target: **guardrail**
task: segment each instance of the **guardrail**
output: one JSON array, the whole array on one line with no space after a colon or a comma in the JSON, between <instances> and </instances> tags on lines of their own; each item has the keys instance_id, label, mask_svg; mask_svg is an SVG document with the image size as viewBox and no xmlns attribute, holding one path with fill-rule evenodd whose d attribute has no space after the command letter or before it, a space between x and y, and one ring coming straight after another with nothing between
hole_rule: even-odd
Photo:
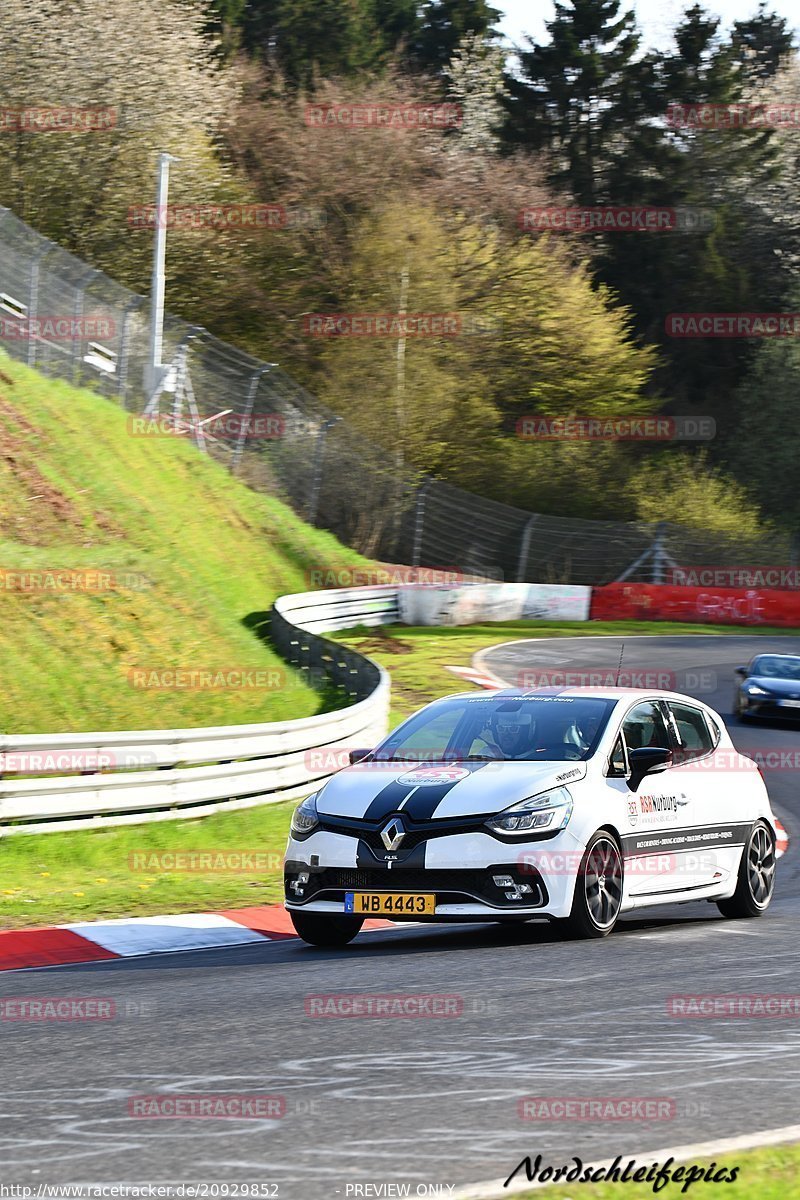
<instances>
[{"instance_id":1,"label":"guardrail","mask_svg":"<svg viewBox=\"0 0 800 1200\"><path fill-rule=\"evenodd\" d=\"M328 679L345 689L353 703L334 712L286 722L169 730L0 736L0 753L85 760L94 753L113 765L101 771L77 775L38 775L0 779L0 834L45 832L190 817L302 797L333 773L334 754L310 754L323 748L332 752L359 744L372 745L387 731L390 685L387 672L371 660L320 635L324 632L360 624L375 625L397 621L397 593L394 587L346 589L286 596L277 601L270 615L270 637L286 659L318 684Z\"/></svg>"}]
</instances>

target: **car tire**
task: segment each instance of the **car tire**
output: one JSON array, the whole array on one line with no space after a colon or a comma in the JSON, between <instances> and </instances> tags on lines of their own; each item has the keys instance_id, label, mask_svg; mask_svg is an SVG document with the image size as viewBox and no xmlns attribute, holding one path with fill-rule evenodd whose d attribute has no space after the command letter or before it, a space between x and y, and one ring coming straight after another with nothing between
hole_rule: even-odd
<instances>
[{"instance_id":1,"label":"car tire","mask_svg":"<svg viewBox=\"0 0 800 1200\"><path fill-rule=\"evenodd\" d=\"M620 912L622 898L624 871L622 855L618 842L612 833L605 829L600 829L591 837L581 860L570 916L557 923L568 936L584 939L606 937L612 932Z\"/></svg>"},{"instance_id":2,"label":"car tire","mask_svg":"<svg viewBox=\"0 0 800 1200\"><path fill-rule=\"evenodd\" d=\"M765 821L757 821L751 830L741 857L736 892L729 898L717 901L717 907L724 917L737 919L758 917L763 914L769 906L774 892L776 857L776 842L774 833Z\"/></svg>"},{"instance_id":3,"label":"car tire","mask_svg":"<svg viewBox=\"0 0 800 1200\"><path fill-rule=\"evenodd\" d=\"M290 910L290 916L295 930L302 940L313 946L328 948L341 947L351 942L361 930L365 919L361 917L334 913L328 914L322 913L295 911Z\"/></svg>"}]
</instances>

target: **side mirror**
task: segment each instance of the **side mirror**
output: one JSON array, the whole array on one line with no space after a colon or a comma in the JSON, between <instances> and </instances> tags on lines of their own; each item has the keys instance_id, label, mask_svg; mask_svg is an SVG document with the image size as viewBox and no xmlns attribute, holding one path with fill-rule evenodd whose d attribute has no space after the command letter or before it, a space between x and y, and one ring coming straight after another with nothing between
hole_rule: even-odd
<instances>
[{"instance_id":1,"label":"side mirror","mask_svg":"<svg viewBox=\"0 0 800 1200\"><path fill-rule=\"evenodd\" d=\"M630 773L628 779L629 790L636 791L644 777L655 772L660 768L672 764L672 751L664 747L644 747L629 751Z\"/></svg>"},{"instance_id":2,"label":"side mirror","mask_svg":"<svg viewBox=\"0 0 800 1200\"><path fill-rule=\"evenodd\" d=\"M349 752L349 761L351 765L358 763L364 759L372 753L372 749L351 749Z\"/></svg>"},{"instance_id":3,"label":"side mirror","mask_svg":"<svg viewBox=\"0 0 800 1200\"><path fill-rule=\"evenodd\" d=\"M749 676L749 671L747 666L737 666L734 673L740 677L745 678Z\"/></svg>"}]
</instances>

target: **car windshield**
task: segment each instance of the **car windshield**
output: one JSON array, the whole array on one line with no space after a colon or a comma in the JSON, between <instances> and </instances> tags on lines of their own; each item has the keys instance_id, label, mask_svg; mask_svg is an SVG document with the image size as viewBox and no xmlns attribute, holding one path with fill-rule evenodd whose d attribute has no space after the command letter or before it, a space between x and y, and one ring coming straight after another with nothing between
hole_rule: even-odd
<instances>
[{"instance_id":1,"label":"car windshield","mask_svg":"<svg viewBox=\"0 0 800 1200\"><path fill-rule=\"evenodd\" d=\"M401 761L425 762L497 760L552 761L588 759L594 753L615 702L597 697L543 696L492 696L458 697L434 702L399 726L368 758L372 762Z\"/></svg>"},{"instance_id":2,"label":"car windshield","mask_svg":"<svg viewBox=\"0 0 800 1200\"><path fill-rule=\"evenodd\" d=\"M800 681L800 657L773 655L760 655L753 661L750 672L752 676L777 678Z\"/></svg>"}]
</instances>

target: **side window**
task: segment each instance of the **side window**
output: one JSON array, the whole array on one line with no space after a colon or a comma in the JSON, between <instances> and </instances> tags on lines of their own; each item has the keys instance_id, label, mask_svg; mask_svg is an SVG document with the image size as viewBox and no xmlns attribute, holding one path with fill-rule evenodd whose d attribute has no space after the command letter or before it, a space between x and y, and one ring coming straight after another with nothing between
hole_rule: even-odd
<instances>
[{"instance_id":1,"label":"side window","mask_svg":"<svg viewBox=\"0 0 800 1200\"><path fill-rule=\"evenodd\" d=\"M609 775L615 777L625 777L627 764L623 739L620 735L616 741L609 760Z\"/></svg>"},{"instance_id":2,"label":"side window","mask_svg":"<svg viewBox=\"0 0 800 1200\"><path fill-rule=\"evenodd\" d=\"M673 760L677 763L706 755L714 749L714 741L703 712L690 706L675 702L668 702L673 726L680 748Z\"/></svg>"},{"instance_id":3,"label":"side window","mask_svg":"<svg viewBox=\"0 0 800 1200\"><path fill-rule=\"evenodd\" d=\"M656 702L645 702L635 706L624 720L622 730L628 751L646 747L670 747L672 743L660 708Z\"/></svg>"}]
</instances>

